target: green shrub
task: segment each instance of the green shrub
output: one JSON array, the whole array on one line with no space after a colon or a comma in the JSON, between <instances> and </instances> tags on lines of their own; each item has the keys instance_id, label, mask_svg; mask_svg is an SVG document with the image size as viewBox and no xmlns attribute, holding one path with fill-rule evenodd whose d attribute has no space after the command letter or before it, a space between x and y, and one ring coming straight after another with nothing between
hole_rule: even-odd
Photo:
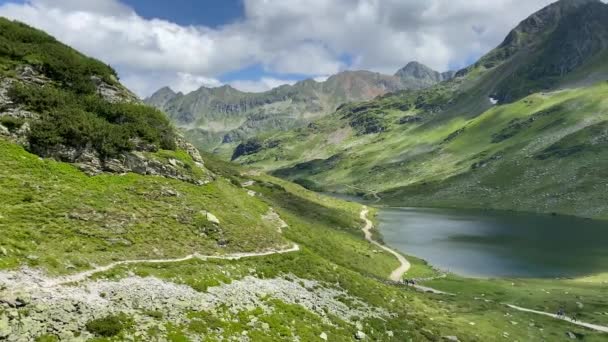
<instances>
[{"instance_id":1,"label":"green shrub","mask_svg":"<svg viewBox=\"0 0 608 342\"><path fill-rule=\"evenodd\" d=\"M101 318L90 321L86 324L86 328L89 332L98 336L105 337L112 337L117 335L124 329L129 327L132 323L125 314L120 314L118 315L111 315Z\"/></svg>"},{"instance_id":2,"label":"green shrub","mask_svg":"<svg viewBox=\"0 0 608 342\"><path fill-rule=\"evenodd\" d=\"M154 108L139 104L125 103L109 103L97 95L91 95L83 96L48 85L41 87L16 83L10 90L8 94L14 102L24 105L28 109L42 114L41 119L32 123L29 140L32 151L41 155L48 149L58 145L74 147L92 146L103 158L115 156L124 151L129 151L135 148L133 141L135 137L160 149L175 150L175 133L169 121L163 113Z\"/></svg>"},{"instance_id":3,"label":"green shrub","mask_svg":"<svg viewBox=\"0 0 608 342\"><path fill-rule=\"evenodd\" d=\"M7 128L10 132L13 132L21 128L24 122L23 119L7 116L2 116L4 117L0 117L0 124L1 124Z\"/></svg>"}]
</instances>

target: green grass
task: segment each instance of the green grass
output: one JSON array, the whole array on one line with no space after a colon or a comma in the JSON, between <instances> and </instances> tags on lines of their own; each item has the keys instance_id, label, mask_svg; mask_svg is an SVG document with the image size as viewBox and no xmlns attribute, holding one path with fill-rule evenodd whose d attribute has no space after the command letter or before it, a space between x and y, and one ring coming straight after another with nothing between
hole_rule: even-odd
<instances>
[{"instance_id":1,"label":"green grass","mask_svg":"<svg viewBox=\"0 0 608 342\"><path fill-rule=\"evenodd\" d=\"M196 252L206 254L261 250L287 244L286 240L276 232L276 227L260 218L268 211L268 205L247 195L245 191L222 179L204 186L195 186L183 182L158 177L130 174L123 176L104 174L94 177L88 177L71 165L48 160L42 160L13 144L0 139L0 187L5 190L0 201L0 226L4 234L0 245L8 251L8 256L0 258L0 268L16 268L24 264L43 267L55 272L63 273L88 268L93 263L104 264L117 259L140 258L177 257ZM200 211L209 211L220 219L219 236L204 236L206 223ZM218 245L219 239L227 242L224 248Z\"/></svg>"},{"instance_id":2,"label":"green grass","mask_svg":"<svg viewBox=\"0 0 608 342\"><path fill-rule=\"evenodd\" d=\"M601 143L608 117L607 82L602 82L590 87L531 95L509 105L496 106L473 118L459 116L432 121L421 109L394 110L394 96L372 102L376 106L380 106L388 128L384 133L359 135L337 114L353 109L347 106L335 115L320 120L314 128L307 128L284 133L271 138L281 142L279 146L240 158L239 162L273 171L276 175L299 183L313 189L364 195L372 191L379 192L384 204L396 205L509 209L547 213L551 212L596 218L608 218L606 191L602 185L606 167L606 156ZM400 118L419 114L424 120L399 124ZM332 143L341 129L344 134L338 143Z\"/></svg>"},{"instance_id":3,"label":"green grass","mask_svg":"<svg viewBox=\"0 0 608 342\"><path fill-rule=\"evenodd\" d=\"M515 340L563 339L565 329L585 333L588 341L601 340L600 335L565 325L561 322L506 310L497 299L540 308L545 303L563 300L559 291L551 292L557 297L528 295L518 287L510 289L507 281L480 281L451 277L430 284L460 295L451 297L421 294L410 289L385 284L384 280L397 265L397 260L363 240L359 215L362 206L313 193L297 185L265 175L254 175L233 165L207 158L207 165L220 178L202 187L158 177L132 175L87 177L68 164L43 160L10 143L0 141L2 173L0 180L2 188L10 190L0 203L2 236L0 245L8 250L8 257L0 256L2 268L17 268L25 263L55 273L64 273L89 268L91 263L101 264L130 258L183 256L193 251L208 253L269 248L295 241L301 245L301 252L234 261L220 260L192 260L180 263L119 266L94 278L117 279L132 273L139 276L152 276L187 285L199 292L252 275L263 278L274 278L292 274L300 278L317 280L326 286L340 288L369 305L390 311L394 315L388 318L364 320L362 330L373 340L437 340L442 336L456 335L462 340L481 341L494 339L506 332ZM329 323L299 306L267 298L268 312L253 311L233 312L224 307L211 312L192 312L188 324L176 324L167 321L167 332L151 329L149 336L165 336L172 341L188 341L188 335L201 333L213 340L221 328L224 336L239 336L252 316L272 327L270 331L249 328L252 340L290 340L290 330L302 338L313 339L323 331L334 340L351 340L357 329L339 317L328 317ZM547 284L586 298L585 305L591 311L606 311L600 282L589 284L580 282L533 283L534 289ZM232 242L225 248L218 248L215 240L192 233L202 222L175 219L191 217L200 210L208 210L218 216L225 234ZM289 225L280 237L274 228L259 218L272 206ZM413 269L406 277L426 277L435 273L423 261L411 258ZM251 188L262 196L250 197L237 184L250 179L257 181ZM495 302L488 303L470 298L482 291L497 296ZM158 311L141 313L163 323L167 319L161 307ZM129 246L107 241L117 236L131 242ZM170 188L178 192L179 196L162 196L162 189ZM132 333L134 328L127 324L120 329L119 335ZM585 319L602 322L595 314L584 314ZM128 214L136 215L137 223L133 223ZM395 334L391 339L385 334L389 330ZM180 157L170 152L166 157Z\"/></svg>"}]
</instances>

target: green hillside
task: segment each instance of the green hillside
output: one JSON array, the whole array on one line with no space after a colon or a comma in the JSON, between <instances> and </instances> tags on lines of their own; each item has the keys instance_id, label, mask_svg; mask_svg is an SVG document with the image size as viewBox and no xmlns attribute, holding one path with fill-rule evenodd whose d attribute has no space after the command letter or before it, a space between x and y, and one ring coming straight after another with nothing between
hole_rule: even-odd
<instances>
[{"instance_id":1,"label":"green hillside","mask_svg":"<svg viewBox=\"0 0 608 342\"><path fill-rule=\"evenodd\" d=\"M470 67L459 72L454 79L423 90L396 93L368 102L345 105L332 115L317 121L308 127L264 137L256 150L239 157L237 162L258 167L317 190L362 194L378 194L386 204L402 205L474 207L560 213L599 218L608 218L606 190L603 181L606 165L605 140L608 105L606 98L608 87L605 61L601 62L607 51L606 41L608 6L598 1L574 1L564 0L551 5L528 18L512 31L503 43ZM576 58L547 56L567 56L574 51L582 51Z\"/></svg>"}]
</instances>

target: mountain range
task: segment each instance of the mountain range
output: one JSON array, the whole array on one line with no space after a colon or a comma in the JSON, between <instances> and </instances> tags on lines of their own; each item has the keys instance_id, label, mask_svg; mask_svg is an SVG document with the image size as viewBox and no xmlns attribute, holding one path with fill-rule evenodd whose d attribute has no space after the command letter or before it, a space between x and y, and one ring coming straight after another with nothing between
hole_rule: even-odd
<instances>
[{"instance_id":1,"label":"mountain range","mask_svg":"<svg viewBox=\"0 0 608 342\"><path fill-rule=\"evenodd\" d=\"M238 143L257 135L304 126L312 120L333 112L337 107L345 103L367 100L389 93L406 89L422 89L453 77L453 72L440 73L416 62L411 62L391 76L367 71L345 71L332 76L322 82L309 79L290 85L285 85L260 93L248 93L237 90L228 85L215 88L202 87L195 91L187 94L177 93L167 87L160 89L144 101L146 103L166 112L172 120L197 147L220 154L229 155Z\"/></svg>"},{"instance_id":2,"label":"mountain range","mask_svg":"<svg viewBox=\"0 0 608 342\"><path fill-rule=\"evenodd\" d=\"M550 5L527 18L511 31L502 43L470 66L457 72L453 78L424 89L400 91L365 102L346 104L330 115L313 122L309 126L248 141L237 147L233 156L237 162L260 168L317 190L379 195L386 204L403 205L477 207L563 213L591 217L608 217L608 199L602 179L606 169L608 104L605 100L608 93L608 5L598 0L563 0Z\"/></svg>"}]
</instances>

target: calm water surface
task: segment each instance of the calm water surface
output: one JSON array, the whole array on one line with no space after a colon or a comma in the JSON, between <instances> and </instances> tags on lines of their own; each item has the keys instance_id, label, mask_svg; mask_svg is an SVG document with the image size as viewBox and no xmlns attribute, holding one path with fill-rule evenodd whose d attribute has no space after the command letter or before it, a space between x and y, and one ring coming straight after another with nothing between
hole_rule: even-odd
<instances>
[{"instance_id":1,"label":"calm water surface","mask_svg":"<svg viewBox=\"0 0 608 342\"><path fill-rule=\"evenodd\" d=\"M381 210L379 214L380 227L385 243L403 252L426 260L436 267L462 275L478 277L559 277L584 275L608 271L608 222L595 221L569 217L557 217L506 212L459 210L444 209L392 208Z\"/></svg>"}]
</instances>

